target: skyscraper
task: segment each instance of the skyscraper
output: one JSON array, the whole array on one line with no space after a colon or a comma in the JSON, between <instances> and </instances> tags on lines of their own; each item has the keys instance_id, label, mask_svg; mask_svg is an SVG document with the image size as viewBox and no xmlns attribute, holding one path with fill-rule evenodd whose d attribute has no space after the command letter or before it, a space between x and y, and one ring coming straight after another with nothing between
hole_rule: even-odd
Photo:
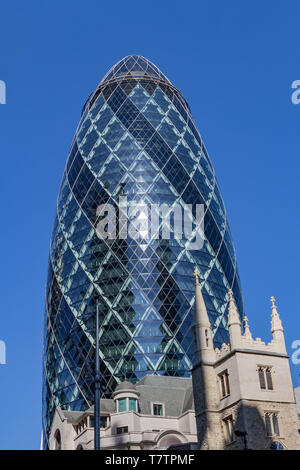
<instances>
[{"instance_id":1,"label":"skyscraper","mask_svg":"<svg viewBox=\"0 0 300 470\"><path fill-rule=\"evenodd\" d=\"M243 303L234 249L223 203L210 159L191 115L189 106L185 99L156 66L141 56L133 55L120 60L106 75L84 105L82 116L71 147L61 185L51 242L47 283L44 346L43 426L46 436L56 405L73 410L84 410L93 403L93 375L96 302L100 307L100 347L102 395L108 397L118 382L125 379L135 382L146 374L189 376L194 354L192 330L194 298L194 268L197 267L216 346L228 341L227 320L227 290L232 287L240 313L243 313ZM104 240L99 237L96 230L99 219L98 207L102 204L119 205L120 197L126 198L129 204L196 204L204 204L204 246L200 249L192 251L182 239L116 237Z\"/></svg>"}]
</instances>

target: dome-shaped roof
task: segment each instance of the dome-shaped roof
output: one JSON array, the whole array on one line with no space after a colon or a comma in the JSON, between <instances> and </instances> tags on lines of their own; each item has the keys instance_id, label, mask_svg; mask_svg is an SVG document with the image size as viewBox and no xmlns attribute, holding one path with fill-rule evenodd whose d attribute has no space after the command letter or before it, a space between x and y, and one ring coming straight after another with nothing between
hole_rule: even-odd
<instances>
[{"instance_id":1,"label":"dome-shaped roof","mask_svg":"<svg viewBox=\"0 0 300 470\"><path fill-rule=\"evenodd\" d=\"M128 381L124 381L117 385L115 391L128 390L136 390L136 386L132 383Z\"/></svg>"},{"instance_id":2,"label":"dome-shaped roof","mask_svg":"<svg viewBox=\"0 0 300 470\"><path fill-rule=\"evenodd\" d=\"M100 84L102 84L106 81L128 76L143 77L153 77L170 83L166 76L151 62L147 59L142 56L138 55L129 55L120 60L117 64L114 65L104 77Z\"/></svg>"}]
</instances>

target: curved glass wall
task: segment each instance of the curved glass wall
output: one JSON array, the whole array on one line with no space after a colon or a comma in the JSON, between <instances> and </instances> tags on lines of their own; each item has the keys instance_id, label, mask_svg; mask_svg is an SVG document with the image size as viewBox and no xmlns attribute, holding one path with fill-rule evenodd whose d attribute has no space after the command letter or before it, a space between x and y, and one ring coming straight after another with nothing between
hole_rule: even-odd
<instances>
[{"instance_id":1,"label":"curved glass wall","mask_svg":"<svg viewBox=\"0 0 300 470\"><path fill-rule=\"evenodd\" d=\"M227 290L232 287L239 310L243 315L243 303L234 249L224 206L210 159L183 96L153 64L141 56L128 56L115 65L104 78L85 105L67 162L58 199L50 251L46 297L44 352L43 422L46 435L56 406L72 410L83 410L93 404L94 329L96 302L100 305L100 335L101 385L103 397L108 397L119 382L125 379L134 382L149 374L189 376L193 361L193 341L192 330L194 298L194 267L198 267L204 298L213 328L214 340L216 347L229 340L226 323L227 309ZM108 203L118 207L120 196L126 197L129 204L203 204L205 209L204 225L205 235L204 246L199 250L189 250L183 240L154 238L136 240L131 238L101 240L96 234L98 205Z\"/></svg>"}]
</instances>

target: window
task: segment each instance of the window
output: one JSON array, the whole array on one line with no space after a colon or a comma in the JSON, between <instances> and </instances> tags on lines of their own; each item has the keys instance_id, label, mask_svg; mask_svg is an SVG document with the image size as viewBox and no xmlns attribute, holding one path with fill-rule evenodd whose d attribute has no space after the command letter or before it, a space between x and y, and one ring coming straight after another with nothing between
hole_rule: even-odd
<instances>
[{"instance_id":1,"label":"window","mask_svg":"<svg viewBox=\"0 0 300 470\"><path fill-rule=\"evenodd\" d=\"M153 414L156 416L163 416L163 405L161 404L153 404Z\"/></svg>"},{"instance_id":2,"label":"window","mask_svg":"<svg viewBox=\"0 0 300 470\"><path fill-rule=\"evenodd\" d=\"M273 386L272 373L271 367L261 366L258 367L258 372L260 388L263 390L273 390Z\"/></svg>"},{"instance_id":3,"label":"window","mask_svg":"<svg viewBox=\"0 0 300 470\"><path fill-rule=\"evenodd\" d=\"M129 398L129 410L137 411L137 400L133 398Z\"/></svg>"},{"instance_id":4,"label":"window","mask_svg":"<svg viewBox=\"0 0 300 470\"><path fill-rule=\"evenodd\" d=\"M118 412L122 412L127 411L127 398L122 398L117 400L118 404Z\"/></svg>"},{"instance_id":5,"label":"window","mask_svg":"<svg viewBox=\"0 0 300 470\"><path fill-rule=\"evenodd\" d=\"M223 420L223 427L226 444L232 443L234 439L233 420L232 415L229 416Z\"/></svg>"},{"instance_id":6,"label":"window","mask_svg":"<svg viewBox=\"0 0 300 470\"><path fill-rule=\"evenodd\" d=\"M279 436L280 435L279 431L279 427L278 418L276 414L274 414L273 413L272 418L273 431L276 436Z\"/></svg>"},{"instance_id":7,"label":"window","mask_svg":"<svg viewBox=\"0 0 300 470\"><path fill-rule=\"evenodd\" d=\"M81 420L78 424L74 426L76 433L76 434L80 434L84 429L88 427L88 417L86 416L85 418Z\"/></svg>"},{"instance_id":8,"label":"window","mask_svg":"<svg viewBox=\"0 0 300 470\"><path fill-rule=\"evenodd\" d=\"M100 416L100 428L106 428L107 426L107 418L109 417L105 416ZM90 427L93 428L94 426L94 416L90 416Z\"/></svg>"},{"instance_id":9,"label":"window","mask_svg":"<svg viewBox=\"0 0 300 470\"><path fill-rule=\"evenodd\" d=\"M265 414L265 420L266 432L267 436L272 436L272 432L271 419L270 414Z\"/></svg>"},{"instance_id":10,"label":"window","mask_svg":"<svg viewBox=\"0 0 300 470\"><path fill-rule=\"evenodd\" d=\"M267 385L268 390L273 390L273 386L272 379L271 369L269 368L267 368L265 372L266 373Z\"/></svg>"},{"instance_id":11,"label":"window","mask_svg":"<svg viewBox=\"0 0 300 470\"><path fill-rule=\"evenodd\" d=\"M100 416L100 428L106 428L107 426L107 416Z\"/></svg>"},{"instance_id":12,"label":"window","mask_svg":"<svg viewBox=\"0 0 300 470\"><path fill-rule=\"evenodd\" d=\"M259 378L260 388L262 389L266 389L266 385L265 378L264 369L260 367L258 370Z\"/></svg>"},{"instance_id":13,"label":"window","mask_svg":"<svg viewBox=\"0 0 300 470\"><path fill-rule=\"evenodd\" d=\"M55 442L55 450L61 450L61 434L59 430L57 429L54 436Z\"/></svg>"},{"instance_id":14,"label":"window","mask_svg":"<svg viewBox=\"0 0 300 470\"><path fill-rule=\"evenodd\" d=\"M118 436L120 434L128 433L128 426L124 426L122 427L117 427L117 432Z\"/></svg>"},{"instance_id":15,"label":"window","mask_svg":"<svg viewBox=\"0 0 300 470\"><path fill-rule=\"evenodd\" d=\"M231 395L230 394L229 375L227 370L219 374L219 378L220 390L221 398L223 398L229 395Z\"/></svg>"},{"instance_id":16,"label":"window","mask_svg":"<svg viewBox=\"0 0 300 470\"><path fill-rule=\"evenodd\" d=\"M279 430L278 413L276 412L266 412L265 415L265 420L266 432L267 436L279 436L280 434Z\"/></svg>"}]
</instances>

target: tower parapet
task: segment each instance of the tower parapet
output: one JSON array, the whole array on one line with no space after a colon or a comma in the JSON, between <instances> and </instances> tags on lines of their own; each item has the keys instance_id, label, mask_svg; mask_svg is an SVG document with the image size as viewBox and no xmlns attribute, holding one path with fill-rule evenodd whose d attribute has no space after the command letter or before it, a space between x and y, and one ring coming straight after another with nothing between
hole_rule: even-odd
<instances>
[{"instance_id":1,"label":"tower parapet","mask_svg":"<svg viewBox=\"0 0 300 470\"><path fill-rule=\"evenodd\" d=\"M247 316L244 319L244 334L241 330L241 322L232 291L229 291L229 303L228 326L230 337L230 344L223 343L221 349L216 348L214 361L211 349L207 347L206 338L202 331L208 326L208 318L196 271L196 302L195 329L196 351L202 352L192 371L197 430L200 449L243 449L247 447L254 450L269 449L280 443L285 449L300 449L300 438L298 432L298 419L288 359L286 352L282 324L275 303L275 299L271 296L272 308L271 322L273 339L267 344L259 338L253 339ZM209 357L210 361L205 360Z\"/></svg>"},{"instance_id":2,"label":"tower parapet","mask_svg":"<svg viewBox=\"0 0 300 470\"><path fill-rule=\"evenodd\" d=\"M223 357L230 352L230 350L242 348L242 349L259 350L267 352L280 353L286 354L286 348L282 324L275 302L275 297L271 297L272 308L271 321L271 326L272 340L266 344L260 337L253 338L249 325L249 321L247 316L244 317L244 334L241 333L241 324L240 319L234 300L232 290L229 290L229 305L228 326L230 334L230 343L222 345L221 349L215 347L215 352L218 358Z\"/></svg>"}]
</instances>

